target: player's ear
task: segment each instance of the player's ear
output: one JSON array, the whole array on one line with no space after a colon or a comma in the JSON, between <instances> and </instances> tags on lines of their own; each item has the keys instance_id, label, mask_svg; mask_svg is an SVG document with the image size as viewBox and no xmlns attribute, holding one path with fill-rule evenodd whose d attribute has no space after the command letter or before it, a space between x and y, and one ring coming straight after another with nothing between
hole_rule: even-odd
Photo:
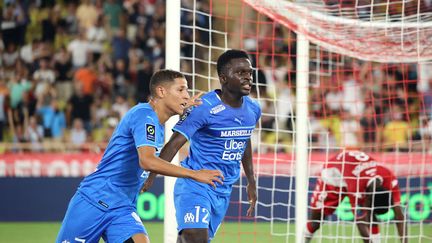
<instances>
[{"instance_id":1,"label":"player's ear","mask_svg":"<svg viewBox=\"0 0 432 243\"><path fill-rule=\"evenodd\" d=\"M226 75L224 73L220 73L222 74L219 74L219 78L221 86L225 85L227 81L226 80Z\"/></svg>"},{"instance_id":2,"label":"player's ear","mask_svg":"<svg viewBox=\"0 0 432 243\"><path fill-rule=\"evenodd\" d=\"M155 88L156 94L157 96L163 98L165 96L166 96L167 91L165 87L163 85L159 85Z\"/></svg>"}]
</instances>

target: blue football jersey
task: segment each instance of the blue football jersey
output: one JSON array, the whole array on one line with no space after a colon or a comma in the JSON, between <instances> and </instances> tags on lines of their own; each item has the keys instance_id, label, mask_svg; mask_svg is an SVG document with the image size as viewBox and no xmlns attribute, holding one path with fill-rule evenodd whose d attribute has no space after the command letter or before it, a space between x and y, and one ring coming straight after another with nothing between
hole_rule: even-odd
<instances>
[{"instance_id":1,"label":"blue football jersey","mask_svg":"<svg viewBox=\"0 0 432 243\"><path fill-rule=\"evenodd\" d=\"M129 110L125 115L116 128L112 136L105 152L95 171L84 179L81 183L78 189L81 194L95 205L104 210L115 208L126 205L135 207L137 195L141 187L147 178L149 173L140 167L137 148L144 146L148 146L155 147L158 155L164 143L164 126L160 124L157 115L148 103L140 103Z\"/></svg>"},{"instance_id":2,"label":"blue football jersey","mask_svg":"<svg viewBox=\"0 0 432 243\"><path fill-rule=\"evenodd\" d=\"M244 151L256 125L261 115L261 110L257 102L246 96L243 99L242 107L234 108L223 103L216 91L212 91L202 97L203 104L193 109L188 113L182 117L173 130L180 133L188 139L190 143L189 156L180 163L183 167L195 170L204 169L213 169L220 170L223 174L225 178L223 185L218 185L214 192L224 195L230 195L232 185L239 179L240 173L240 166ZM193 186L212 188L212 187L189 179L185 179L187 183Z\"/></svg>"}]
</instances>

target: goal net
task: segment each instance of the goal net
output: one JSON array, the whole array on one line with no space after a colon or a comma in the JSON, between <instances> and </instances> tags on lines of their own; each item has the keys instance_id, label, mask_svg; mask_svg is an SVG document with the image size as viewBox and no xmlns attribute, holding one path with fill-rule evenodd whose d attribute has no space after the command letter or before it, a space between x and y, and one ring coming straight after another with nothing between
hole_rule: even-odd
<instances>
[{"instance_id":1,"label":"goal net","mask_svg":"<svg viewBox=\"0 0 432 243\"><path fill-rule=\"evenodd\" d=\"M246 190L246 180L243 176L234 187L228 212L213 242L301 242L303 235L296 233L295 223L307 215L295 215L297 205L295 199L300 191L295 182L296 161L295 156L297 136L308 137L307 156L308 185L307 200L301 205L308 208L317 179L332 156L345 149L357 149L367 152L379 162L392 170L397 177L402 196L401 203L408 227L407 235L410 242L428 242L432 240L432 161L432 61L432 25L430 11L430 1L381 1L359 0L354 1L310 0L295 2L276 0L183 0L181 4L180 69L186 76L193 93L215 89L220 87L216 72L216 61L219 55L228 49L244 49L249 53L256 69L254 75L254 89L251 95L261 104L262 116L252 140L258 191L258 201L254 218L246 217L248 202ZM313 242L362 242L349 201L344 199L331 217L321 219L322 226L314 235ZM310 41L307 75L309 79L307 104L308 110L306 133L296 131L296 98L298 91L297 76L302 75L296 68L300 57L297 48L300 33ZM394 212L379 217L380 242L400 242L395 225ZM175 217L164 221L172 228L176 227Z\"/></svg>"}]
</instances>

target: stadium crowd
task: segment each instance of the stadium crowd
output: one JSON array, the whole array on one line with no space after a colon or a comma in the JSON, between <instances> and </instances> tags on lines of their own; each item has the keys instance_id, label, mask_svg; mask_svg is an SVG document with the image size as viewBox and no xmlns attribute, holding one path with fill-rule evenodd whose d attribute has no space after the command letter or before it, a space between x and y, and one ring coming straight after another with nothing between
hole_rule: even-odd
<instances>
[{"instance_id":1,"label":"stadium crowd","mask_svg":"<svg viewBox=\"0 0 432 243\"><path fill-rule=\"evenodd\" d=\"M81 0L43 1L4 0L2 8L2 31L0 42L0 141L11 146L0 146L2 151L54 151L91 149L103 147L119 120L134 103L147 100L149 80L154 71L164 67L165 45L165 0L131 0L121 1ZM319 50L311 54L311 74L310 105L312 141L315 147L340 146L370 150L419 149L431 146L432 130L432 74L426 71L420 76L418 65L410 64L394 65L365 62L330 54L317 56L325 51ZM291 33L292 38L264 38L270 36L286 36L288 32L280 26L274 24L275 28L263 29L262 39L257 42L244 39L244 47L252 54L260 52L255 64L259 69L257 79L260 87L255 94L261 102L263 113L261 124L264 130L263 144L273 144L277 140L290 151L294 123L295 77L295 36ZM192 53L186 46L182 50L186 56ZM266 147L265 152L274 149L272 145ZM274 133L277 124L279 133Z\"/></svg>"},{"instance_id":2,"label":"stadium crowd","mask_svg":"<svg viewBox=\"0 0 432 243\"><path fill-rule=\"evenodd\" d=\"M310 90L309 95L310 141L314 149L319 150L342 147L360 149L368 151L432 151L432 73L431 64L388 64L363 61L328 52L312 44L310 51ZM263 24L258 35L258 42L248 39L244 40L244 46L252 53L259 53L257 60L259 87L257 96L261 102L263 113L261 123L264 133L263 139L264 151L292 151L294 122L295 122L296 54L295 34L276 24ZM273 146L277 141L280 146Z\"/></svg>"},{"instance_id":3,"label":"stadium crowd","mask_svg":"<svg viewBox=\"0 0 432 243\"><path fill-rule=\"evenodd\" d=\"M165 3L161 0L121 1L112 0L104 1L97 0L31 1L8 0L3 3L2 36L0 43L0 141L12 143L27 143L30 150L60 149L65 143L77 148L89 142L106 142L120 118L124 115L131 105L139 101L146 101L149 93L148 83L153 72L164 67ZM15 150L21 150L22 146L17 146Z\"/></svg>"}]
</instances>

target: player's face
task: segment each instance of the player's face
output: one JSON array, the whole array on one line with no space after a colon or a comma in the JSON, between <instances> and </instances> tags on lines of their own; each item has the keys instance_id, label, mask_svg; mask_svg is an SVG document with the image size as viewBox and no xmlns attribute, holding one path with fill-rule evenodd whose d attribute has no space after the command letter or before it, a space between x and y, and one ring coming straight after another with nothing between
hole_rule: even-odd
<instances>
[{"instance_id":1,"label":"player's face","mask_svg":"<svg viewBox=\"0 0 432 243\"><path fill-rule=\"evenodd\" d=\"M224 88L228 91L233 93L237 93L242 96L249 95L252 87L252 75L253 71L251 63L248 59L244 58L239 58L231 60L231 61L225 77L225 81Z\"/></svg>"},{"instance_id":2,"label":"player's face","mask_svg":"<svg viewBox=\"0 0 432 243\"><path fill-rule=\"evenodd\" d=\"M166 104L171 111L176 114L183 114L185 108L190 97L188 92L188 88L187 81L185 78L176 78L173 83L169 86L167 88Z\"/></svg>"}]
</instances>

